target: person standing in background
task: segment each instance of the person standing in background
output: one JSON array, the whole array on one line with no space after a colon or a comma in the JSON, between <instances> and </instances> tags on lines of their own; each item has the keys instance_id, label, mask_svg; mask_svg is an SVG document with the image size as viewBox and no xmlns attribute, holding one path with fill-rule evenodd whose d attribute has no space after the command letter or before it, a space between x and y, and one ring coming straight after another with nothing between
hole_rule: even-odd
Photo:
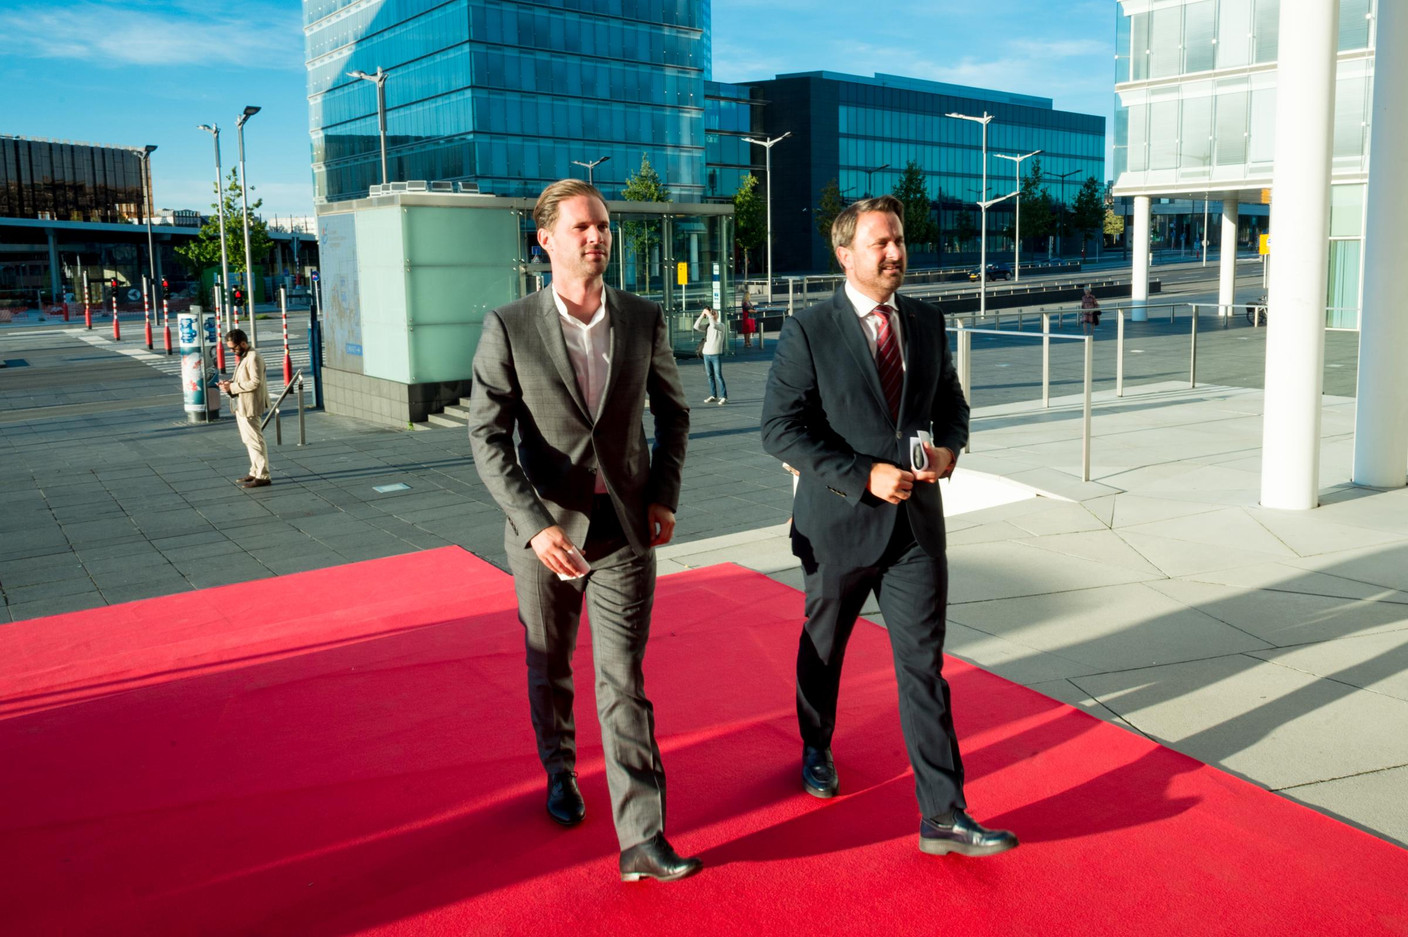
<instances>
[{"instance_id":1,"label":"person standing in background","mask_svg":"<svg viewBox=\"0 0 1408 937\"><path fill-rule=\"evenodd\" d=\"M718 313L709 306L705 306L693 326L693 330L706 333L700 352L709 382L710 392L703 402L724 405L727 401L727 390L722 371L722 356L724 345L724 336Z\"/></svg>"},{"instance_id":2,"label":"person standing in background","mask_svg":"<svg viewBox=\"0 0 1408 937\"><path fill-rule=\"evenodd\" d=\"M232 398L238 429L250 456L250 472L236 481L242 488L267 487L271 482L266 446L260 422L269 405L266 369L262 357L250 344L246 332L237 328L227 332L226 347L240 360L232 379L219 382L220 388Z\"/></svg>"}]
</instances>

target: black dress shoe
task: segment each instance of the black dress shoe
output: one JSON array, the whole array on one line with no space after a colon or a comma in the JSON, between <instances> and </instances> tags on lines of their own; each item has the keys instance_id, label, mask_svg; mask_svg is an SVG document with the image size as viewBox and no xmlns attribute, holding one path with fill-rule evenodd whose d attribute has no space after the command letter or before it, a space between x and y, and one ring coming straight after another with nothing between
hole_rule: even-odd
<instances>
[{"instance_id":1,"label":"black dress shoe","mask_svg":"<svg viewBox=\"0 0 1408 937\"><path fill-rule=\"evenodd\" d=\"M251 480L239 483L241 488L249 489L268 486L272 483L270 479L266 478L255 478Z\"/></svg>"},{"instance_id":2,"label":"black dress shoe","mask_svg":"<svg viewBox=\"0 0 1408 937\"><path fill-rule=\"evenodd\" d=\"M546 809L552 820L565 827L574 826L582 822L585 814L585 804L578 785L575 771L558 771L549 775L547 790Z\"/></svg>"},{"instance_id":3,"label":"black dress shoe","mask_svg":"<svg viewBox=\"0 0 1408 937\"><path fill-rule=\"evenodd\" d=\"M660 881L672 881L686 877L700 870L704 864L697 858L685 858L678 855L661 832L650 839L621 853L619 866L622 882L633 882L648 878Z\"/></svg>"},{"instance_id":4,"label":"black dress shoe","mask_svg":"<svg viewBox=\"0 0 1408 937\"><path fill-rule=\"evenodd\" d=\"M839 788L839 781L830 749L820 749L804 744L802 774L805 790L816 797L824 799L835 797Z\"/></svg>"},{"instance_id":5,"label":"black dress shoe","mask_svg":"<svg viewBox=\"0 0 1408 937\"><path fill-rule=\"evenodd\" d=\"M919 842L919 849L926 854L943 855L951 852L974 857L997 854L1016 847L1019 843L1016 835L1009 831L986 829L961 810L954 810L950 821L946 824L925 819L921 822Z\"/></svg>"}]
</instances>

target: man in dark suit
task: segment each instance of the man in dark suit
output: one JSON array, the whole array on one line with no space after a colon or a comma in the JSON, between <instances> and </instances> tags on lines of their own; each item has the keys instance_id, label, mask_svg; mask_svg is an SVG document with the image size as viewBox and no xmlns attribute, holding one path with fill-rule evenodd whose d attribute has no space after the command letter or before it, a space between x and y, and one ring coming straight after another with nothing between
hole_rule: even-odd
<instances>
[{"instance_id":1,"label":"man in dark suit","mask_svg":"<svg viewBox=\"0 0 1408 937\"><path fill-rule=\"evenodd\" d=\"M586 811L576 779L572 662L583 599L589 607L600 724L623 880L674 880L699 870L700 860L681 858L665 839L665 779L655 735L653 708L644 691L642 664L649 631L656 572L653 548L671 539L690 419L659 305L604 285L612 238L607 206L600 192L587 183L566 179L545 188L534 209L538 243L551 259L552 285L486 315L474 362L469 435L478 473L507 516L506 547L526 635L530 711L542 763L548 775L546 812L563 827L580 823ZM649 448L641 420L648 399L654 423L654 446Z\"/></svg>"},{"instance_id":2,"label":"man in dark suit","mask_svg":"<svg viewBox=\"0 0 1408 937\"><path fill-rule=\"evenodd\" d=\"M844 650L865 599L874 591L892 643L898 684L900 717L921 810L919 849L934 854L990 855L1018 845L1013 833L984 829L966 813L961 757L952 719L949 688L941 673L947 590L944 520L937 480L950 474L968 433L969 409L952 363L942 314L931 305L897 294L906 269L902 202L889 195L853 203L834 220L831 240L847 281L830 299L797 314L784 324L766 386L762 429L764 449L800 472L793 511L792 543L804 569L807 618L800 641L797 670L797 707L803 746L802 776L805 790L820 798L834 797L840 786L831 750ZM922 431L933 440L913 443Z\"/></svg>"}]
</instances>

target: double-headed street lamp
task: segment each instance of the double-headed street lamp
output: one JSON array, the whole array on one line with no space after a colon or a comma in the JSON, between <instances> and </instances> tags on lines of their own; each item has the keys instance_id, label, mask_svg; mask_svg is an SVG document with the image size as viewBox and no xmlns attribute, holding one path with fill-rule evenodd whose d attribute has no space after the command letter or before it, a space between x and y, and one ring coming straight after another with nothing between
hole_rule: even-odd
<instances>
[{"instance_id":1,"label":"double-headed street lamp","mask_svg":"<svg viewBox=\"0 0 1408 937\"><path fill-rule=\"evenodd\" d=\"M586 168L588 176L588 181L589 185L594 185L593 172L594 168L611 159L611 155L605 155L595 160L587 161L572 160L571 163Z\"/></svg>"},{"instance_id":2,"label":"double-headed street lamp","mask_svg":"<svg viewBox=\"0 0 1408 937\"><path fill-rule=\"evenodd\" d=\"M890 164L887 163L877 167L863 169L867 177L865 198L869 198L873 195L872 186L872 177L874 173L890 168Z\"/></svg>"},{"instance_id":3,"label":"double-headed street lamp","mask_svg":"<svg viewBox=\"0 0 1408 937\"><path fill-rule=\"evenodd\" d=\"M151 216L153 211L151 203L150 166L150 154L158 148L156 145L147 145L140 151L135 151L142 165L142 174L144 205L143 210L146 217L146 229L148 244L149 282L153 291L156 284Z\"/></svg>"},{"instance_id":4,"label":"double-headed street lamp","mask_svg":"<svg viewBox=\"0 0 1408 937\"><path fill-rule=\"evenodd\" d=\"M1020 174L1020 165L1022 161L1040 154L1043 150L1039 149L1019 156L1015 156L1003 154L994 154L995 157L1010 160L1014 163L1015 190L1018 194L1015 203L1014 238L1014 281L1020 281L1020 190L1021 183Z\"/></svg>"},{"instance_id":5,"label":"double-headed street lamp","mask_svg":"<svg viewBox=\"0 0 1408 937\"><path fill-rule=\"evenodd\" d=\"M767 249L767 301L771 304L773 297L773 269L772 246L771 201L771 150L774 145L791 136L793 132L789 131L777 137L771 138L765 140L749 137L744 138L745 142L764 147L766 151L765 168L767 177L766 200Z\"/></svg>"},{"instance_id":6,"label":"double-headed street lamp","mask_svg":"<svg viewBox=\"0 0 1408 937\"><path fill-rule=\"evenodd\" d=\"M385 85L388 73L379 65L373 75L357 69L346 74L350 77L370 81L376 85L378 121L379 131L381 175L381 182L384 187L388 181L386 135Z\"/></svg>"},{"instance_id":7,"label":"double-headed street lamp","mask_svg":"<svg viewBox=\"0 0 1408 937\"><path fill-rule=\"evenodd\" d=\"M245 263L245 289L248 299L249 338L251 347L257 347L256 320L254 313L254 287L252 269L251 244L247 195L248 187L245 165L244 138L243 129L246 122L262 109L257 106L246 106L237 121L237 128L239 159L239 170L242 204Z\"/></svg>"},{"instance_id":8,"label":"double-headed street lamp","mask_svg":"<svg viewBox=\"0 0 1408 937\"><path fill-rule=\"evenodd\" d=\"M219 297L219 307L224 318L225 329L230 327L229 294L229 271L224 210L222 163L219 139L220 132L218 124L202 124L197 127L211 134L213 138L216 179L215 192L217 200L221 255L221 275Z\"/></svg>"},{"instance_id":9,"label":"double-headed street lamp","mask_svg":"<svg viewBox=\"0 0 1408 937\"><path fill-rule=\"evenodd\" d=\"M994 117L985 111L981 117L950 112L944 116L979 123L982 127L981 159L982 163L982 180L981 197L977 202L981 209L980 252L980 312L985 314L986 287L987 281L986 255L987 219L987 208L1004 199L987 200L988 185L987 180L987 145L988 125Z\"/></svg>"}]
</instances>

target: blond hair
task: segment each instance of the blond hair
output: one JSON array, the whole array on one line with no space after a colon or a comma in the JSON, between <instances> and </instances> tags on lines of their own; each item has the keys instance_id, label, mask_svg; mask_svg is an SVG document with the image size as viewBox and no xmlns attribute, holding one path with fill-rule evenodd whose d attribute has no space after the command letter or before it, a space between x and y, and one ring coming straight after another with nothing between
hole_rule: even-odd
<instances>
[{"instance_id":1,"label":"blond hair","mask_svg":"<svg viewBox=\"0 0 1408 937\"><path fill-rule=\"evenodd\" d=\"M562 179L547 186L540 195L533 210L533 218L538 230L549 230L555 226L558 216L560 203L568 199L581 196L595 197L605 207L606 201L600 190L590 183L575 179Z\"/></svg>"}]
</instances>

